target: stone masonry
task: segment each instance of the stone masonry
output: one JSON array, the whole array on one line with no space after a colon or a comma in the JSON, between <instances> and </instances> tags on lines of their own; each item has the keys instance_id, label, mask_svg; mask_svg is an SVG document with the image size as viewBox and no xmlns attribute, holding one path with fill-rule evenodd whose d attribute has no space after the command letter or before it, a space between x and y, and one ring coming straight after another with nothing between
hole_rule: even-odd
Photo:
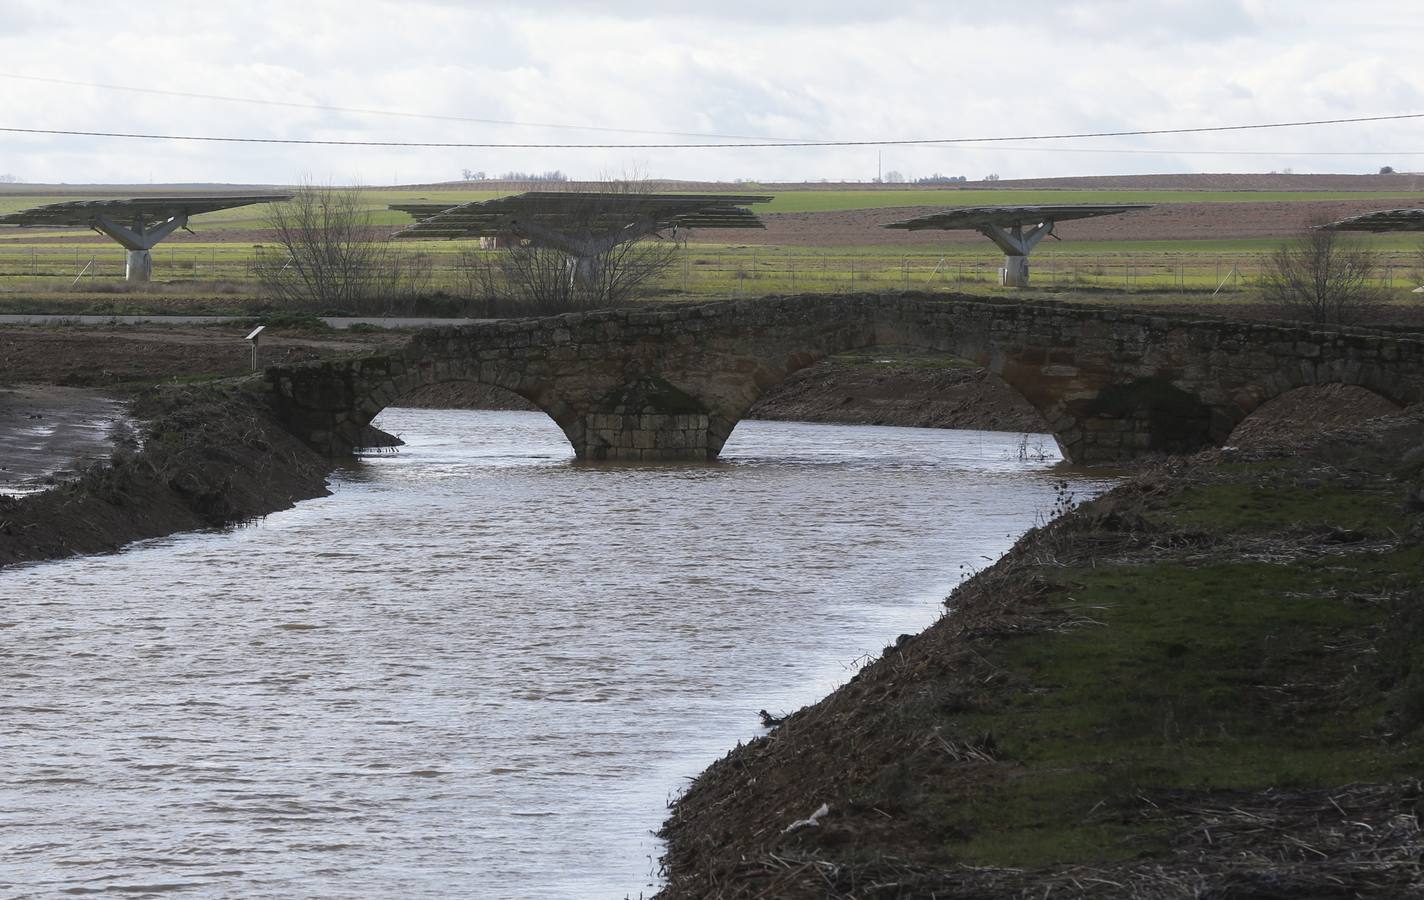
<instances>
[{"instance_id":1,"label":"stone masonry","mask_svg":"<svg viewBox=\"0 0 1424 900\"><path fill-rule=\"evenodd\" d=\"M449 381L475 381L511 390L545 411L561 427L581 460L708 460L716 457L738 421L766 389L828 355L880 345L918 348L964 356L1005 380L1044 415L1067 458L1078 463L1114 462L1153 452L1187 452L1224 442L1238 422L1262 403L1294 387L1335 382L1363 386L1403 405L1424 400L1424 336L1204 318L1176 318L1059 303L975 298L962 295L901 294L782 297L693 305L671 303L420 331L401 353L270 368L263 382L275 407L298 435L328 455L344 455L360 444L364 427L383 409L419 387Z\"/></svg>"}]
</instances>

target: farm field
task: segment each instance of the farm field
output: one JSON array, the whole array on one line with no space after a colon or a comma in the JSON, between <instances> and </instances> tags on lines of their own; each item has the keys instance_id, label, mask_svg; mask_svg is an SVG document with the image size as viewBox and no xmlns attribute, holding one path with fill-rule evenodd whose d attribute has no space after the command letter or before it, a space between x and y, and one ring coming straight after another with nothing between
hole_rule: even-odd
<instances>
[{"instance_id":1,"label":"farm field","mask_svg":"<svg viewBox=\"0 0 1424 900\"><path fill-rule=\"evenodd\" d=\"M791 191L755 185L724 186L736 193L771 193L777 199L757 207L767 226L764 231L691 231L676 263L656 287L660 295L693 299L812 291L949 290L996 292L1001 255L991 242L972 232L892 231L878 226L953 205L1060 203L1150 203L1155 208L1120 216L1063 223L1031 258L1035 288L1045 291L1101 291L1114 298L1152 292L1224 298L1248 294L1265 255L1310 224L1383 208L1424 205L1424 192L1373 190L1184 190L1177 175L1173 189L1150 189L1134 179L1134 190L1063 188L1064 178L1049 187L942 189L805 186ZM12 312L66 307L162 307L203 297L210 306L255 307L262 303L251 269L256 255L271 244L264 205L206 214L154 250L154 283L133 289L123 283L124 253L115 243L89 231L0 228L0 309ZM467 240L400 243L398 252L429 271L428 290L444 294L457 308L472 269L492 257ZM1379 283L1396 291L1401 304L1424 305L1409 289L1420 283L1424 235L1373 235L1364 239L1385 257ZM512 191L444 186L365 189L364 199L376 223L394 230L411 220L386 206L398 202L466 202L496 197ZM0 213L83 197L180 192L147 187L0 190ZM255 191L266 189L223 185L224 190ZM1382 179L1352 175L1375 187Z\"/></svg>"}]
</instances>

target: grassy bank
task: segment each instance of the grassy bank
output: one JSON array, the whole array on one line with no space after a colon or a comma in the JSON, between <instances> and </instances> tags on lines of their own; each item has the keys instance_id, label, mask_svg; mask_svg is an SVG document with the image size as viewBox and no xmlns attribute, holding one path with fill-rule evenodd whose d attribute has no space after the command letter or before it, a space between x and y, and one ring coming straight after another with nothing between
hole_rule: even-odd
<instances>
[{"instance_id":1,"label":"grassy bank","mask_svg":"<svg viewBox=\"0 0 1424 900\"><path fill-rule=\"evenodd\" d=\"M1003 256L986 240L942 245L787 247L764 244L691 243L678 250L672 266L650 285L655 296L686 296L700 299L781 293L910 290L947 290L1018 295L998 285ZM0 238L0 305L5 311L36 312L82 298L98 308L179 308L199 297L215 308L240 308L269 303L254 274L255 245L235 242L172 242L155 250L156 282L130 285L124 281L124 252L112 244L96 244L86 238L42 243ZM1167 292L1188 296L1252 300L1258 294L1255 281L1279 239L1201 241L1097 241L1046 247L1033 257L1033 286L1044 291L1099 291L1115 294L1144 295ZM481 251L467 241L405 242L396 248L407 264L426 272L418 293L448 310L475 305L473 268L498 258L498 251ZM1418 237L1371 238L1381 258L1376 282L1400 304L1421 306L1420 295L1410 293L1421 277Z\"/></svg>"},{"instance_id":2,"label":"grassy bank","mask_svg":"<svg viewBox=\"0 0 1424 900\"><path fill-rule=\"evenodd\" d=\"M954 611L922 635L904 638L839 691L710 767L675 806L667 825L668 898L697 897L1401 897L1424 891L1419 823L1424 748L1424 416L1319 442L1307 452L1216 452L1156 469L1029 536L1005 559L968 582L950 600ZM827 805L816 826L792 825Z\"/></svg>"}]
</instances>

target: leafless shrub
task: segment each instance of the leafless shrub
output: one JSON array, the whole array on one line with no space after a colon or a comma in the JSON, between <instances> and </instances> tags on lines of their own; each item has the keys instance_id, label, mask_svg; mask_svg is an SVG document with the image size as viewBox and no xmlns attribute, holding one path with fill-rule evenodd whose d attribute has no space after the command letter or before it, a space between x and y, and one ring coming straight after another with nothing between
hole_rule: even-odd
<instances>
[{"instance_id":1,"label":"leafless shrub","mask_svg":"<svg viewBox=\"0 0 1424 900\"><path fill-rule=\"evenodd\" d=\"M1329 228L1313 228L1303 235L1283 245L1267 258L1258 281L1264 299L1280 305L1290 312L1320 323L1347 324L1359 320L1384 299L1384 295L1374 282L1374 276L1380 267L1379 254Z\"/></svg>"},{"instance_id":2,"label":"leafless shrub","mask_svg":"<svg viewBox=\"0 0 1424 900\"><path fill-rule=\"evenodd\" d=\"M575 261L558 249L530 244L516 245L496 254L469 258L463 262L461 278L474 295L485 299L495 314L547 315L626 304L673 264L678 246L671 240L657 239L648 241L622 243L593 256L583 272L575 271Z\"/></svg>"},{"instance_id":3,"label":"leafless shrub","mask_svg":"<svg viewBox=\"0 0 1424 900\"><path fill-rule=\"evenodd\" d=\"M405 311L414 299L429 288L432 270L428 255L396 252L388 240L387 229L374 223L371 209L363 202L361 188L306 184L297 190L291 202L270 204L267 224L274 234L276 245L258 247L253 269L258 281L269 295L285 308L305 310L338 309L359 313L382 314Z\"/></svg>"},{"instance_id":4,"label":"leafless shrub","mask_svg":"<svg viewBox=\"0 0 1424 900\"><path fill-rule=\"evenodd\" d=\"M566 235L543 235L514 241L493 254L469 252L462 256L458 280L469 295L485 300L491 314L546 315L625 304L649 288L650 284L673 266L681 242L673 235L648 230L647 223L630 222L620 232L607 232L607 222L629 214L618 207L617 195L648 193L646 181L626 180L606 181L601 191L608 197L571 202L566 217Z\"/></svg>"}]
</instances>

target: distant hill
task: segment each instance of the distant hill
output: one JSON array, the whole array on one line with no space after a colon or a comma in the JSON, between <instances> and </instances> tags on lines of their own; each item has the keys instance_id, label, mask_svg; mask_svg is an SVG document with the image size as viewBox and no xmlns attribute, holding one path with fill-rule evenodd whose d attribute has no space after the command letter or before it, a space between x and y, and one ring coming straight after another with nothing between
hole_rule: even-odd
<instances>
[{"instance_id":1,"label":"distant hill","mask_svg":"<svg viewBox=\"0 0 1424 900\"><path fill-rule=\"evenodd\" d=\"M866 191L943 190L949 192L971 192L988 189L1081 190L1266 191L1276 192L1345 191L1398 192L1402 195L1424 192L1424 173L1366 174L1201 174L1178 174L1083 176L960 182L944 184L889 184L869 182L737 182L660 179L647 181L646 188L656 191L704 191L758 193L793 190ZM0 184L0 196L55 195L75 194L93 197L194 192L216 193L292 189L292 185L211 183L128 184ZM481 190L507 192L538 190L599 190L606 185L601 181L511 181L490 179L387 186L365 185L370 189L412 191L455 190Z\"/></svg>"},{"instance_id":2,"label":"distant hill","mask_svg":"<svg viewBox=\"0 0 1424 900\"><path fill-rule=\"evenodd\" d=\"M652 180L646 186L656 191L736 191L750 193L781 190L859 190L882 191L925 190L970 191L990 189L1083 190L1266 191L1274 192L1351 191L1418 193L1424 190L1424 173L1367 174L1295 174L1204 173L1182 174L1084 176L1026 179L1007 179L936 184L853 182L731 182L672 180ZM402 190L442 190L479 189L495 191L526 190L598 190L603 182L517 182L485 180L396 186Z\"/></svg>"},{"instance_id":3,"label":"distant hill","mask_svg":"<svg viewBox=\"0 0 1424 900\"><path fill-rule=\"evenodd\" d=\"M1424 173L1367 174L1203 174L1186 174L1091 176L1004 180L992 182L970 182L960 186L969 188L1095 190L1265 191L1355 191L1416 193L1424 189Z\"/></svg>"},{"instance_id":4,"label":"distant hill","mask_svg":"<svg viewBox=\"0 0 1424 900\"><path fill-rule=\"evenodd\" d=\"M165 196L173 194L194 193L214 194L233 193L249 193L270 190L289 190L290 186L262 184L212 183L175 183L124 185L120 184L18 183L0 184L0 196L43 196L82 195L86 197L130 197L148 194Z\"/></svg>"}]
</instances>

